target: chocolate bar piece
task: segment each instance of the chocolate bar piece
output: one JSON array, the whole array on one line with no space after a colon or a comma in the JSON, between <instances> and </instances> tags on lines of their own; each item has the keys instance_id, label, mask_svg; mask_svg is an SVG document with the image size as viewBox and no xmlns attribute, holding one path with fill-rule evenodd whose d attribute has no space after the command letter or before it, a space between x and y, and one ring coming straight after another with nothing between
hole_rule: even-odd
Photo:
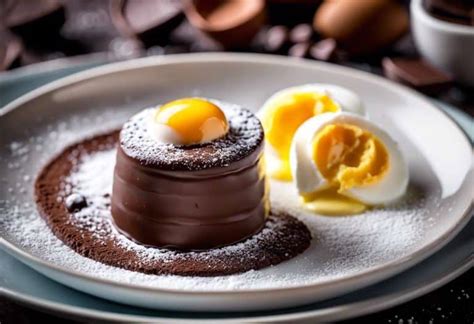
<instances>
[{"instance_id":1,"label":"chocolate bar piece","mask_svg":"<svg viewBox=\"0 0 474 324\"><path fill-rule=\"evenodd\" d=\"M434 94L448 89L452 86L453 80L449 75L437 69L421 59L389 58L384 58L382 62L383 69L385 76L390 79L412 87L422 92L430 94Z\"/></svg>"}]
</instances>

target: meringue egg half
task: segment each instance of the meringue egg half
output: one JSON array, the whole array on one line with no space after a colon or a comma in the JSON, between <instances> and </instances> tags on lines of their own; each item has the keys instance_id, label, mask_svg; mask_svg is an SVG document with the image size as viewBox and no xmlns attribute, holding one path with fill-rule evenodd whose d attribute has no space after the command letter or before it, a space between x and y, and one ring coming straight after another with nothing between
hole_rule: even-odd
<instances>
[{"instance_id":1,"label":"meringue egg half","mask_svg":"<svg viewBox=\"0 0 474 324\"><path fill-rule=\"evenodd\" d=\"M310 84L287 88L279 91L270 97L264 104L258 114L265 131L266 149L267 173L272 177L279 180L291 180L292 176L290 168L290 147L295 133L300 126L307 120L322 113L346 111L362 115L365 113L360 98L353 92L345 88L334 85L326 84Z\"/></svg>"},{"instance_id":2,"label":"meringue egg half","mask_svg":"<svg viewBox=\"0 0 474 324\"><path fill-rule=\"evenodd\" d=\"M291 171L299 194L306 208L321 214L334 215L345 215L361 213L371 206L389 203L398 199L405 193L408 184L409 174L407 165L397 143L383 130L375 124L359 116L349 113L340 112L321 114L306 121L296 132L292 143L290 157Z\"/></svg>"}]
</instances>

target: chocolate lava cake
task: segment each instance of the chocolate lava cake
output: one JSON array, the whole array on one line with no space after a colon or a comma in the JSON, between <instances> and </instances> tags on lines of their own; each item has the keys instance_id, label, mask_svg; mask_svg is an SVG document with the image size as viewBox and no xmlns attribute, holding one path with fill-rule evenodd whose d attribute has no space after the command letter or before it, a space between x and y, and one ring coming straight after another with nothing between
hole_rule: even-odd
<instances>
[{"instance_id":1,"label":"chocolate lava cake","mask_svg":"<svg viewBox=\"0 0 474 324\"><path fill-rule=\"evenodd\" d=\"M43 168L35 183L35 193L39 211L55 235L79 254L108 265L150 274L169 274L191 276L211 276L226 275L259 269L288 260L303 252L310 245L311 235L304 223L289 215L269 210L268 193L262 158L263 132L259 120L250 112L234 105L222 103L228 122L228 130L225 135L205 143L190 145L158 143L147 133L146 121L152 109L143 110L125 123L122 130L95 136L68 147Z\"/></svg>"},{"instance_id":2,"label":"chocolate lava cake","mask_svg":"<svg viewBox=\"0 0 474 324\"><path fill-rule=\"evenodd\" d=\"M229 130L224 137L207 143L187 146L179 146L156 142L148 133L147 123L151 110L146 110L135 116L123 126L120 136L120 144L117 150L117 160L115 169L112 199L112 215L116 225L123 233L143 244L161 247L197 250L213 248L238 242L258 232L263 226L269 211L268 192L264 174L263 155L263 130L258 118L248 111L229 104L225 112L229 121Z\"/></svg>"}]
</instances>

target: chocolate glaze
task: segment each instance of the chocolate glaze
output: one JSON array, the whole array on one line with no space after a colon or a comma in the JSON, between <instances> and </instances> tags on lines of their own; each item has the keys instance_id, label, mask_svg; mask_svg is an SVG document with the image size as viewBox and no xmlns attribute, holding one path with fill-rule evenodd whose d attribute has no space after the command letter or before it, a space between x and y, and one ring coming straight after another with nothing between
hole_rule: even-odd
<instances>
[{"instance_id":1,"label":"chocolate glaze","mask_svg":"<svg viewBox=\"0 0 474 324\"><path fill-rule=\"evenodd\" d=\"M181 156L182 160L174 163L183 166L175 169L166 154L158 156L151 154L135 155L133 151L140 148L135 143L139 137L146 138L146 117L133 118L124 127L121 133L121 142L117 151L117 160L115 168L111 210L115 224L122 233L143 244L147 245L188 250L203 250L231 244L242 240L256 233L263 227L269 208L262 156L263 146L263 131L254 114L246 112L248 118L253 119L253 123L244 118L238 123L229 119L230 130L226 137L215 142L192 147L179 147L155 143L143 144L143 150L156 151L152 146L166 146L159 151L167 150L177 156ZM219 165L202 163L201 159L207 155L214 156L217 162L226 162ZM226 150L228 145L240 145L247 150L247 155L242 157L242 150ZM231 117L238 112L232 109L225 114ZM238 136L249 136L248 132L253 133L253 139ZM142 134L136 138L131 134L136 132ZM184 160L188 161L183 169ZM256 121L260 127L254 127Z\"/></svg>"}]
</instances>

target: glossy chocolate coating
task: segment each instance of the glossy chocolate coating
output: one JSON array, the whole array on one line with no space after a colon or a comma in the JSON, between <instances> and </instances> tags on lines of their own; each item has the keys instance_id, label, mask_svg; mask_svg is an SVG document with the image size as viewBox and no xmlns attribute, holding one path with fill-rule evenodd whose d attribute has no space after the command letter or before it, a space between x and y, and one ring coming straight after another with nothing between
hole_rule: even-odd
<instances>
[{"instance_id":1,"label":"glossy chocolate coating","mask_svg":"<svg viewBox=\"0 0 474 324\"><path fill-rule=\"evenodd\" d=\"M453 83L452 77L432 66L423 60L419 59L393 58L383 58L382 63L383 69L385 76L392 80L408 85L422 92L430 94L435 94L448 89L452 87Z\"/></svg>"},{"instance_id":2,"label":"glossy chocolate coating","mask_svg":"<svg viewBox=\"0 0 474 324\"><path fill-rule=\"evenodd\" d=\"M187 160L187 168L180 167L172 168L165 153L146 161L133 155L130 150L130 141L135 140L127 135L132 132L126 124L121 133L121 143L118 148L114 179L112 199L112 214L116 227L124 234L138 242L147 245L185 250L203 250L231 244L242 240L256 233L263 227L269 208L262 156L263 148L263 131L260 126L251 130L258 140L248 140L243 137L239 139L237 135L250 134L241 131L248 125L245 121L237 125L230 120L230 131L226 138L196 147L170 147L168 143L165 150L182 151L183 160ZM203 153L212 155L217 148L222 149L223 145L241 144L247 141L253 145L245 145L249 153L245 156L236 153L232 161L227 154L225 162L220 165L199 163ZM143 120L139 119L128 123L141 128L144 124ZM191 164L196 166L195 170L190 169ZM251 118L257 118L248 112Z\"/></svg>"}]
</instances>

